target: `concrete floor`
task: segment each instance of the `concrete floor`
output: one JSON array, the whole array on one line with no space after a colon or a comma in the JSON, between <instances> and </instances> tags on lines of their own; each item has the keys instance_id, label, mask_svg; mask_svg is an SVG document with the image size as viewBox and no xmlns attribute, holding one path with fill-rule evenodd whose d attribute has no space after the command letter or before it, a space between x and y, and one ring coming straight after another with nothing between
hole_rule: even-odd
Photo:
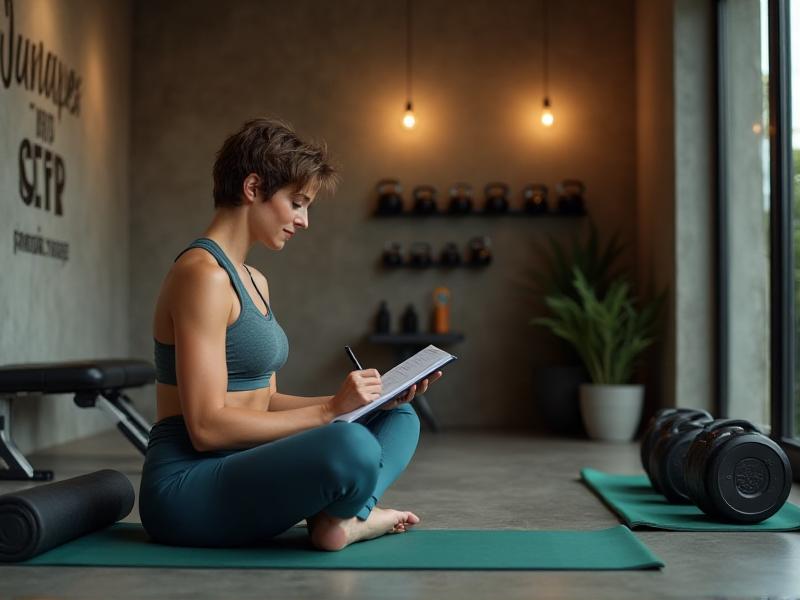
<instances>
[{"instance_id":1,"label":"concrete floor","mask_svg":"<svg viewBox=\"0 0 800 600\"><path fill-rule=\"evenodd\" d=\"M383 600L419 598L649 598L702 597L727 598L800 597L800 533L678 533L648 531L635 533L667 565L662 571L598 572L478 572L202 570L36 567L0 566L0 598L39 599L212 598L379 598ZM617 473L640 473L637 444L607 444L578 440L535 438L523 433L424 433L414 462L381 503L385 506L412 509L423 518L420 527L448 528L598 529L616 525L618 520L576 479L580 468L586 466ZM101 468L115 468L128 475L137 489L142 459L117 432L110 432L50 449L30 458L37 468L54 468L57 478L66 478ZM23 487L17 482L0 482L0 493ZM800 504L800 486L795 484L790 500ZM139 521L136 508L127 520Z\"/></svg>"}]
</instances>

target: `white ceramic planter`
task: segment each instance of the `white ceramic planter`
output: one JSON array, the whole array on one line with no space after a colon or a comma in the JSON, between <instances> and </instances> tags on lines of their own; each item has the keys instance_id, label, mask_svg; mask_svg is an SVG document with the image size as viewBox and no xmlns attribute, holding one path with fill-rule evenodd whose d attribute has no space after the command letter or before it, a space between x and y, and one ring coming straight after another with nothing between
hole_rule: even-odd
<instances>
[{"instance_id":1,"label":"white ceramic planter","mask_svg":"<svg viewBox=\"0 0 800 600\"><path fill-rule=\"evenodd\" d=\"M611 385L583 384L580 388L580 402L582 418L587 432L592 439L606 441L632 441L641 419L644 396L644 387L640 385Z\"/></svg>"}]
</instances>

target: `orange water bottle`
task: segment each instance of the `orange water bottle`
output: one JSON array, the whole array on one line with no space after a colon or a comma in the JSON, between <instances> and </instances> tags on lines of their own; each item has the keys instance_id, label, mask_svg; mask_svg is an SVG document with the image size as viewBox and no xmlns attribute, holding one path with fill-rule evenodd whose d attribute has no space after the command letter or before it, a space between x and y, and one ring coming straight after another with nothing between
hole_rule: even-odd
<instances>
[{"instance_id":1,"label":"orange water bottle","mask_svg":"<svg viewBox=\"0 0 800 600\"><path fill-rule=\"evenodd\" d=\"M450 304L451 294L448 288L441 286L435 289L433 293L434 312L433 319L433 332L439 334L448 333L450 328Z\"/></svg>"}]
</instances>

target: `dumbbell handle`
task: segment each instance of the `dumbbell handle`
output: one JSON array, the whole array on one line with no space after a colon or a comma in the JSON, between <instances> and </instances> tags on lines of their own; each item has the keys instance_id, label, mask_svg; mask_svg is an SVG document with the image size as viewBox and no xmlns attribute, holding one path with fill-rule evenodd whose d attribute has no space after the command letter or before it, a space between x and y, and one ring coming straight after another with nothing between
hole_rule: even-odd
<instances>
[{"instance_id":1,"label":"dumbbell handle","mask_svg":"<svg viewBox=\"0 0 800 600\"><path fill-rule=\"evenodd\" d=\"M706 426L705 431L709 432L717 430L724 427L741 427L746 431L750 431L758 433L761 433L759 429L749 421L742 419L725 419L721 420L715 421Z\"/></svg>"}]
</instances>

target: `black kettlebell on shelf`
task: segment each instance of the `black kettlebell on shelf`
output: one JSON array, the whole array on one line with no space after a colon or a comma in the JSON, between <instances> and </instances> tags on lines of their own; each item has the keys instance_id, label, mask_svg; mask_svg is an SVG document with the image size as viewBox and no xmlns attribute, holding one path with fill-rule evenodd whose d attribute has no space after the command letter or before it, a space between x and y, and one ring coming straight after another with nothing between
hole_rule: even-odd
<instances>
[{"instance_id":1,"label":"black kettlebell on shelf","mask_svg":"<svg viewBox=\"0 0 800 600\"><path fill-rule=\"evenodd\" d=\"M399 242L386 242L382 255L382 263L384 267L391 268L396 268L403 265L402 246Z\"/></svg>"},{"instance_id":2,"label":"black kettlebell on shelf","mask_svg":"<svg viewBox=\"0 0 800 600\"><path fill-rule=\"evenodd\" d=\"M558 213L565 215L581 215L585 213L585 186L582 181L575 179L566 179L557 185L558 199Z\"/></svg>"},{"instance_id":3,"label":"black kettlebell on shelf","mask_svg":"<svg viewBox=\"0 0 800 600\"><path fill-rule=\"evenodd\" d=\"M487 184L484 189L485 199L484 212L488 214L498 214L507 213L509 206L509 198L510 189L507 184L500 182L493 182Z\"/></svg>"},{"instance_id":4,"label":"black kettlebell on shelf","mask_svg":"<svg viewBox=\"0 0 800 600\"><path fill-rule=\"evenodd\" d=\"M377 215L396 215L402 213L403 209L402 191L402 187L398 181L394 179L383 179L378 182L376 187L378 195L378 200Z\"/></svg>"},{"instance_id":5,"label":"black kettlebell on shelf","mask_svg":"<svg viewBox=\"0 0 800 600\"><path fill-rule=\"evenodd\" d=\"M440 254L439 265L447 267L455 267L461 265L461 256L457 244L453 242L448 242L443 247Z\"/></svg>"},{"instance_id":6,"label":"black kettlebell on shelf","mask_svg":"<svg viewBox=\"0 0 800 600\"><path fill-rule=\"evenodd\" d=\"M436 197L437 193L436 189L430 185L419 185L413 189L413 212L418 215L426 215L435 214L437 211Z\"/></svg>"},{"instance_id":7,"label":"black kettlebell on shelf","mask_svg":"<svg viewBox=\"0 0 800 600\"><path fill-rule=\"evenodd\" d=\"M489 238L485 236L478 236L471 239L468 244L469 258L469 265L475 267L481 267L488 266L492 260L491 243Z\"/></svg>"},{"instance_id":8,"label":"black kettlebell on shelf","mask_svg":"<svg viewBox=\"0 0 800 600\"><path fill-rule=\"evenodd\" d=\"M471 212L473 207L473 189L471 185L467 183L460 182L454 184L449 191L450 201L449 199L448 212L451 214L467 214Z\"/></svg>"},{"instance_id":9,"label":"black kettlebell on shelf","mask_svg":"<svg viewBox=\"0 0 800 600\"><path fill-rule=\"evenodd\" d=\"M641 440L640 451L640 459L643 468L650 478L650 468L649 464L651 453L665 423L678 415L690 415L696 418L706 418L710 420L712 418L709 413L701 409L685 408L663 408L656 412L651 418L646 427Z\"/></svg>"},{"instance_id":10,"label":"black kettlebell on shelf","mask_svg":"<svg viewBox=\"0 0 800 600\"><path fill-rule=\"evenodd\" d=\"M415 242L410 245L408 265L415 268L427 268L433 265L432 249L431 244L427 242Z\"/></svg>"},{"instance_id":11,"label":"black kettlebell on shelf","mask_svg":"<svg viewBox=\"0 0 800 600\"><path fill-rule=\"evenodd\" d=\"M654 488L658 489L670 503L690 503L684 475L684 460L689 447L692 442L705 426L713 420L709 415L685 413L677 415L669 420L669 425L661 428L661 434L656 441L650 454L649 473Z\"/></svg>"},{"instance_id":12,"label":"black kettlebell on shelf","mask_svg":"<svg viewBox=\"0 0 800 600\"><path fill-rule=\"evenodd\" d=\"M549 212L548 197L548 189L546 185L542 184L529 184L523 188L522 194L523 196L523 209L526 214L546 214Z\"/></svg>"},{"instance_id":13,"label":"black kettlebell on shelf","mask_svg":"<svg viewBox=\"0 0 800 600\"><path fill-rule=\"evenodd\" d=\"M409 304L401 317L401 331L404 333L416 333L418 330L418 316L412 304Z\"/></svg>"},{"instance_id":14,"label":"black kettlebell on shelf","mask_svg":"<svg viewBox=\"0 0 800 600\"><path fill-rule=\"evenodd\" d=\"M762 434L753 424L746 420L720 419L708 424L697 436L689 448L685 463L685 476L689 498L708 515L718 519L740 523L757 523L767 519L778 511L784 504L790 493L792 481L792 473L788 458L782 448L770 438Z\"/></svg>"}]
</instances>

